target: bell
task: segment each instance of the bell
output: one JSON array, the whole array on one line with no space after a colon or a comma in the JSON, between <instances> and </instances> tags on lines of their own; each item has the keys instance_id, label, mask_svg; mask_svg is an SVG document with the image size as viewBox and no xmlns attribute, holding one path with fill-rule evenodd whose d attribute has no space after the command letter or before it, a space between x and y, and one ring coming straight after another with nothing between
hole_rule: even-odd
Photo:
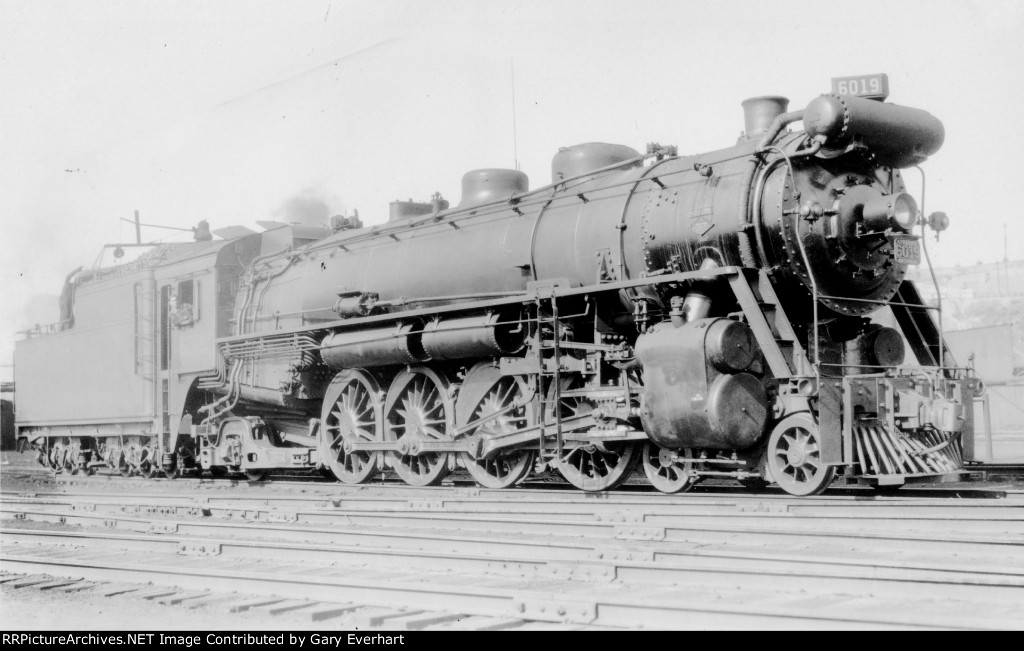
<instances>
[{"instance_id":1,"label":"bell","mask_svg":"<svg viewBox=\"0 0 1024 651\"><path fill-rule=\"evenodd\" d=\"M213 237L210 231L209 224L206 220L201 220L196 227L192 229L194 233L194 241L199 242L211 241Z\"/></svg>"}]
</instances>

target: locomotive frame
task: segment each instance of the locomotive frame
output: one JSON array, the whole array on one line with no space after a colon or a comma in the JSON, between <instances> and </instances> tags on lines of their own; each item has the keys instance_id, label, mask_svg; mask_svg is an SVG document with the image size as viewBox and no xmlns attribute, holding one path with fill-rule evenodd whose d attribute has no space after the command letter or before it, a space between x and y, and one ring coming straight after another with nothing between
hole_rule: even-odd
<instances>
[{"instance_id":1,"label":"locomotive frame","mask_svg":"<svg viewBox=\"0 0 1024 651\"><path fill-rule=\"evenodd\" d=\"M644 155L625 147L592 143L558 152L550 185L528 191L524 174L509 170L478 170L465 176L462 204L453 209L437 194L430 203L395 202L389 223L364 229L356 218L337 218L331 230L284 226L259 234L244 229L225 240L159 247L132 264L68 280L66 319L49 333L35 332L18 345L19 435L35 440L43 462L58 471L88 471L104 464L145 476L186 471L243 472L255 480L278 468L321 468L347 483L360 483L389 468L411 485L433 485L460 467L487 488L513 487L535 470L552 469L582 490L610 490L629 478L638 462L658 491L684 491L704 477L729 477L756 488L772 480L794 496L821 493L841 468L849 477L882 488L956 476L973 451L973 399L983 387L969 369L956 367L915 285L903 278L919 215L897 169L918 164L942 145L941 124L925 112L854 97L828 95L791 114L780 97L747 100L747 131L734 148L691 157L653 144ZM47 360L62 350L75 373L54 375ZM887 328L865 318L883 306L893 319ZM428 273L392 266L403 255ZM907 343L919 364L903 364L903 345ZM78 394L86 399L63 404L52 397ZM479 272L457 277L462 262ZM784 132L801 119L804 132Z\"/></svg>"}]
</instances>

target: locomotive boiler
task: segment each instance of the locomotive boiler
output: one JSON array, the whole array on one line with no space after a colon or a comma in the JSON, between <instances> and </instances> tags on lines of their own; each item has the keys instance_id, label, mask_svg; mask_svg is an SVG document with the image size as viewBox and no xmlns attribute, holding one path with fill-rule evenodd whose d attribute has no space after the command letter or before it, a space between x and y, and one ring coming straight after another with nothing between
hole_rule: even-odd
<instances>
[{"instance_id":1,"label":"locomotive boiler","mask_svg":"<svg viewBox=\"0 0 1024 651\"><path fill-rule=\"evenodd\" d=\"M236 471L258 478L271 469L320 466L348 484L389 471L413 485L436 484L452 471L466 471L484 487L512 487L534 472L554 471L583 490L608 490L630 478L638 462L654 487L666 492L685 490L704 477L729 477L754 487L773 481L789 493L803 495L824 491L837 473L881 488L956 475L973 448L972 404L981 382L954 363L915 285L904 279L908 265L919 263L925 222L900 173L939 151L944 135L942 124L925 111L835 92L792 112L781 96L744 101L745 131L736 144L720 151L680 156L674 147L648 146L644 153L622 145L590 143L563 148L553 158L550 183L531 190L525 173L481 168L463 176L461 201L392 202L388 222L364 228L357 217L337 216L326 229L279 225L265 233L237 230L219 241L180 245L119 270L98 272L74 286L76 303L104 283L132 288L134 323L153 323L152 340L134 340L132 356L148 422L60 413L67 427L42 417L43 401L31 406L20 430L40 440L47 464L73 470L111 463L132 472ZM81 324L76 310L74 326L22 342L29 371L54 337L72 337ZM159 362L147 367L146 350Z\"/></svg>"}]
</instances>

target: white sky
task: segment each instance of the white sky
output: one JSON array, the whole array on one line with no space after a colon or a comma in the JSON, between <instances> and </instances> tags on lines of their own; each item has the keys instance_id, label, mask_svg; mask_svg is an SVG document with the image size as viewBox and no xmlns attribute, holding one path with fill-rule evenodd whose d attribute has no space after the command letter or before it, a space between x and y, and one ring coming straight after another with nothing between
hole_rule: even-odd
<instances>
[{"instance_id":1,"label":"white sky","mask_svg":"<svg viewBox=\"0 0 1024 651\"><path fill-rule=\"evenodd\" d=\"M886 71L894 102L926 109L946 124L946 145L925 167L929 175L926 211L945 210L952 219L951 230L931 249L942 266L1003 258L1003 224L1007 224L1010 259L1024 258L1024 227L1018 194L1024 174L1024 3L1018 0L828 1L537 0L197 1L1 0L0 5L0 322L0 364L10 363L15 333L42 318L29 304L34 294L57 294L68 270L95 262L102 243L133 240L133 227L120 221L139 209L144 222L187 228L205 218L216 228L274 218L291 196L319 197L336 212L357 208L367 224L385 220L388 200L427 199L436 190L456 204L462 174L472 168L514 166L510 67L514 61L519 162L534 187L548 183L550 160L558 147L589 141L619 142L642 150L648 141L677 145L683 154L730 146L743 128L741 100L758 94L785 94L796 110L830 88L830 77ZM143 239L166 238L170 232L143 228Z\"/></svg>"}]
</instances>

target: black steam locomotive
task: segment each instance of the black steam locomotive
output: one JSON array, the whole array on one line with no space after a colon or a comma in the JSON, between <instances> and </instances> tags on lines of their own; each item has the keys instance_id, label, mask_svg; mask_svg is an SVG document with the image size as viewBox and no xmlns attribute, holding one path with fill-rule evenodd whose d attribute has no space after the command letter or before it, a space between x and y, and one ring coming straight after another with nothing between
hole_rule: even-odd
<instances>
[{"instance_id":1,"label":"black steam locomotive","mask_svg":"<svg viewBox=\"0 0 1024 651\"><path fill-rule=\"evenodd\" d=\"M945 228L941 212L924 220L900 173L938 151L945 131L927 112L857 95L885 81L877 77L851 81L793 113L779 96L745 101L746 133L730 148L687 157L655 144L642 153L625 146L591 143L561 149L553 159L551 183L532 190L519 170L481 169L464 175L461 201L393 202L388 222L364 228L357 217L335 216L330 228L272 224L263 234L236 227L215 241L202 230L195 243L159 246L130 264L73 275L66 284L63 321L17 344L18 432L38 444L44 464L69 473L110 465L128 474L244 472L256 480L272 469L321 467L348 484L392 471L411 485L430 485L461 469L487 488L512 487L532 473L554 470L583 490L610 490L631 476L639 462L657 490L676 493L707 477L733 478L751 487L774 481L792 495L810 495L826 489L837 472L883 488L956 475L973 448L973 399L982 384L952 361L928 307L904 273L920 261L924 224Z\"/></svg>"}]
</instances>

